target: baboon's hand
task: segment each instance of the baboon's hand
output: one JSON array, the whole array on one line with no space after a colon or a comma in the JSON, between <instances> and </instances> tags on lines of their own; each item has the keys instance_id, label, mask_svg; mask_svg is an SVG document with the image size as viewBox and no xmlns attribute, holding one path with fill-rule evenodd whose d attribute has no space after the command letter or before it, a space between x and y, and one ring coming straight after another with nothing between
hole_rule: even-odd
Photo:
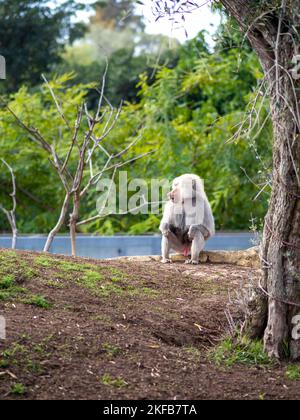
<instances>
[{"instance_id":1,"label":"baboon's hand","mask_svg":"<svg viewBox=\"0 0 300 420\"><path fill-rule=\"evenodd\" d=\"M170 231L169 224L167 223L163 223L160 228L162 235L166 237L169 235Z\"/></svg>"},{"instance_id":2,"label":"baboon's hand","mask_svg":"<svg viewBox=\"0 0 300 420\"><path fill-rule=\"evenodd\" d=\"M198 225L191 225L188 232L188 236L191 241L194 239L198 231L199 232L200 230L200 226Z\"/></svg>"}]
</instances>

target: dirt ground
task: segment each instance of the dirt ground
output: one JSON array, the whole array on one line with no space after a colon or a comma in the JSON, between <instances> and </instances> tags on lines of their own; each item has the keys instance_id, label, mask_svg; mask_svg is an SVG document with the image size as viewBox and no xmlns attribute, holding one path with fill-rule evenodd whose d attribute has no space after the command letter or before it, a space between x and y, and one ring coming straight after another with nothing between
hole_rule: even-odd
<instances>
[{"instance_id":1,"label":"dirt ground","mask_svg":"<svg viewBox=\"0 0 300 420\"><path fill-rule=\"evenodd\" d=\"M224 311L228 304L228 294L249 282L249 276L258 276L258 271L227 265L214 265L204 264L192 267L179 263L165 266L155 262L141 262L99 261L68 258L31 253L0 250L0 315L5 317L7 325L7 339L0 341L0 399L235 399L298 399L300 395L300 381L289 381L285 374L286 366L277 364L273 366L248 366L240 364L229 367L216 365L209 355L212 348L222 341L228 332L228 324ZM237 308L231 307L231 313L236 321L240 316Z\"/></svg>"}]
</instances>

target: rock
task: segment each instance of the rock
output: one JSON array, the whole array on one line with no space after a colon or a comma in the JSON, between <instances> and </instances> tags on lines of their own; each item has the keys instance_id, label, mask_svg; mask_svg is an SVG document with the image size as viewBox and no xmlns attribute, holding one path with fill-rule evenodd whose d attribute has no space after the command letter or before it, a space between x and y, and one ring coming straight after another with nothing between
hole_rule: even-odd
<instances>
[{"instance_id":1,"label":"rock","mask_svg":"<svg viewBox=\"0 0 300 420\"><path fill-rule=\"evenodd\" d=\"M259 247L255 247L244 251L218 251L204 252L204 259L207 258L205 262L227 264L231 264L244 267L248 267L255 268L259 269L261 266L261 262L259 256Z\"/></svg>"},{"instance_id":2,"label":"rock","mask_svg":"<svg viewBox=\"0 0 300 420\"><path fill-rule=\"evenodd\" d=\"M261 268L261 263L259 255L259 247L254 247L244 251L205 251L200 254L200 263L225 264L230 264L243 267L248 267L257 269ZM160 256L136 256L132 257L121 257L110 260L128 261L145 262L158 261L162 260ZM182 255L176 254L171 257L173 262L183 262L187 259Z\"/></svg>"}]
</instances>

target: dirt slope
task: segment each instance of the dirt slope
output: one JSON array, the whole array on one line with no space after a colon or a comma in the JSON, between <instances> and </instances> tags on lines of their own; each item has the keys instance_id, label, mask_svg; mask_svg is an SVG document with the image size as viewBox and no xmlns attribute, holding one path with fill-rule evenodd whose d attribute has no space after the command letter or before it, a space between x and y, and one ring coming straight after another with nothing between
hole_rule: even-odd
<instances>
[{"instance_id":1,"label":"dirt slope","mask_svg":"<svg viewBox=\"0 0 300 420\"><path fill-rule=\"evenodd\" d=\"M46 256L39 254L0 250L0 315L5 316L7 324L7 339L0 342L0 399L147 399L300 398L300 383L287 380L285 376L285 366L267 367L253 367L238 365L228 368L216 366L207 355L211 348L222 340L228 329L228 324L224 312L228 303L228 291L232 291L249 281L249 276L258 276L256 270L226 265L203 265L188 268L182 263L165 266L155 262L97 261ZM237 309L231 308L233 316L237 320L239 316Z\"/></svg>"}]
</instances>

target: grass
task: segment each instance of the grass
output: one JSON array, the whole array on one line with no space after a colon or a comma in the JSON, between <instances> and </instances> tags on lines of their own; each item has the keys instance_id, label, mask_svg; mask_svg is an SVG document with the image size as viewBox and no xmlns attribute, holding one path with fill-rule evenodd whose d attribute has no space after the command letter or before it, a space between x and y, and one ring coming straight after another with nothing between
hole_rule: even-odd
<instances>
[{"instance_id":1,"label":"grass","mask_svg":"<svg viewBox=\"0 0 300 420\"><path fill-rule=\"evenodd\" d=\"M17 288L15 284L20 284L30 280L36 277L47 278L45 285L52 289L64 289L66 282L74 282L88 289L95 295L104 298L110 297L112 295L119 295L126 294L133 297L146 296L153 298L157 297L158 293L139 281L132 285L132 280L136 280L120 269L108 266L100 266L88 263L82 263L61 259L46 255L39 255L29 260L18 258L17 252L7 251L2 251L0 255L0 301L8 301L15 299L23 303L36 306L47 310L51 306L44 297L38 296L32 296L26 299L21 299L18 295L30 292L23 288Z\"/></svg>"},{"instance_id":2,"label":"grass","mask_svg":"<svg viewBox=\"0 0 300 420\"><path fill-rule=\"evenodd\" d=\"M29 360L31 361L28 361L27 366L26 366L28 371L31 373L39 375L43 373L44 371L44 370L41 364L37 362L33 361Z\"/></svg>"},{"instance_id":3,"label":"grass","mask_svg":"<svg viewBox=\"0 0 300 420\"><path fill-rule=\"evenodd\" d=\"M58 281L55 281L51 280L46 283L47 286L53 289L63 289L66 287L63 284Z\"/></svg>"},{"instance_id":4,"label":"grass","mask_svg":"<svg viewBox=\"0 0 300 420\"><path fill-rule=\"evenodd\" d=\"M27 352L27 348L22 345L18 343L14 343L12 347L5 350L0 354L0 368L6 369L7 368L11 365L15 365L16 363L16 357L21 355L25 355Z\"/></svg>"},{"instance_id":5,"label":"grass","mask_svg":"<svg viewBox=\"0 0 300 420\"><path fill-rule=\"evenodd\" d=\"M79 272L94 269L95 267L94 265L85 263L83 264L61 260L57 260L58 268L65 272L73 271L77 271Z\"/></svg>"},{"instance_id":6,"label":"grass","mask_svg":"<svg viewBox=\"0 0 300 420\"><path fill-rule=\"evenodd\" d=\"M5 290L0 290L0 301L8 301L17 297L21 294L25 294L27 293L27 289L13 286Z\"/></svg>"},{"instance_id":7,"label":"grass","mask_svg":"<svg viewBox=\"0 0 300 420\"><path fill-rule=\"evenodd\" d=\"M2 259L4 260L18 258L18 254L17 251L9 249L1 249L0 260Z\"/></svg>"},{"instance_id":8,"label":"grass","mask_svg":"<svg viewBox=\"0 0 300 420\"><path fill-rule=\"evenodd\" d=\"M0 258L0 301L10 301L14 299L18 299L20 295L25 294L29 291L26 288L20 287L20 285L32 279L36 274L35 270L31 267L29 262L18 257L18 255L15 251L5 250L1 251Z\"/></svg>"},{"instance_id":9,"label":"grass","mask_svg":"<svg viewBox=\"0 0 300 420\"><path fill-rule=\"evenodd\" d=\"M6 359L0 359L0 368L1 368L5 369L9 367L9 361Z\"/></svg>"},{"instance_id":10,"label":"grass","mask_svg":"<svg viewBox=\"0 0 300 420\"><path fill-rule=\"evenodd\" d=\"M0 268L0 301L8 301L12 299L12 298L16 298L19 294L24 294L28 291L26 289L18 286L16 286L17 276L17 272L13 274L14 273L7 273L12 270L9 263L8 266L4 264ZM16 265L16 263L14 263L14 268Z\"/></svg>"},{"instance_id":11,"label":"grass","mask_svg":"<svg viewBox=\"0 0 300 420\"><path fill-rule=\"evenodd\" d=\"M5 359L4 360L8 359L12 359L16 354L23 354L27 352L26 348L22 345L18 343L16 343L15 342L14 347L7 349L3 351L1 356Z\"/></svg>"},{"instance_id":12,"label":"grass","mask_svg":"<svg viewBox=\"0 0 300 420\"><path fill-rule=\"evenodd\" d=\"M120 354L121 350L121 348L117 346L108 343L104 343L102 346L102 348L105 352L110 358L113 358Z\"/></svg>"},{"instance_id":13,"label":"grass","mask_svg":"<svg viewBox=\"0 0 300 420\"><path fill-rule=\"evenodd\" d=\"M103 274L92 270L88 270L82 275L78 281L82 285L90 290L98 296L104 297L108 297L112 294L120 294L124 293L124 288L120 284L116 284L116 276L113 281L112 278L106 280Z\"/></svg>"},{"instance_id":14,"label":"grass","mask_svg":"<svg viewBox=\"0 0 300 420\"><path fill-rule=\"evenodd\" d=\"M14 284L15 279L13 275L7 275L3 277L0 280L0 289L7 289L11 288Z\"/></svg>"},{"instance_id":15,"label":"grass","mask_svg":"<svg viewBox=\"0 0 300 420\"><path fill-rule=\"evenodd\" d=\"M287 378L287 379L295 381L300 381L300 365L289 365L286 370L285 375Z\"/></svg>"},{"instance_id":16,"label":"grass","mask_svg":"<svg viewBox=\"0 0 300 420\"><path fill-rule=\"evenodd\" d=\"M40 256L34 259L34 263L35 265L47 268L53 267L51 266L55 265L54 259L45 257L46 256Z\"/></svg>"},{"instance_id":17,"label":"grass","mask_svg":"<svg viewBox=\"0 0 300 420\"><path fill-rule=\"evenodd\" d=\"M23 384L19 383L17 383L13 385L10 390L10 393L17 396L21 396L25 394L26 392L26 388Z\"/></svg>"},{"instance_id":18,"label":"grass","mask_svg":"<svg viewBox=\"0 0 300 420\"><path fill-rule=\"evenodd\" d=\"M253 341L246 337L240 337L236 339L231 338L227 338L211 351L210 358L218 365L224 365L231 368L234 364L253 365L271 365L271 360L268 355L264 352L263 345L262 341Z\"/></svg>"},{"instance_id":19,"label":"grass","mask_svg":"<svg viewBox=\"0 0 300 420\"><path fill-rule=\"evenodd\" d=\"M124 379L120 377L116 378L111 377L109 374L104 374L101 379L102 384L108 386L119 388L122 388L128 385Z\"/></svg>"},{"instance_id":20,"label":"grass","mask_svg":"<svg viewBox=\"0 0 300 420\"><path fill-rule=\"evenodd\" d=\"M192 346L188 347L184 347L183 349L190 357L196 361L199 361L201 357L201 351L199 349Z\"/></svg>"},{"instance_id":21,"label":"grass","mask_svg":"<svg viewBox=\"0 0 300 420\"><path fill-rule=\"evenodd\" d=\"M47 301L45 297L36 295L32 295L30 298L23 300L23 303L29 305L35 306L44 309L49 309L51 308L51 304Z\"/></svg>"}]
</instances>

